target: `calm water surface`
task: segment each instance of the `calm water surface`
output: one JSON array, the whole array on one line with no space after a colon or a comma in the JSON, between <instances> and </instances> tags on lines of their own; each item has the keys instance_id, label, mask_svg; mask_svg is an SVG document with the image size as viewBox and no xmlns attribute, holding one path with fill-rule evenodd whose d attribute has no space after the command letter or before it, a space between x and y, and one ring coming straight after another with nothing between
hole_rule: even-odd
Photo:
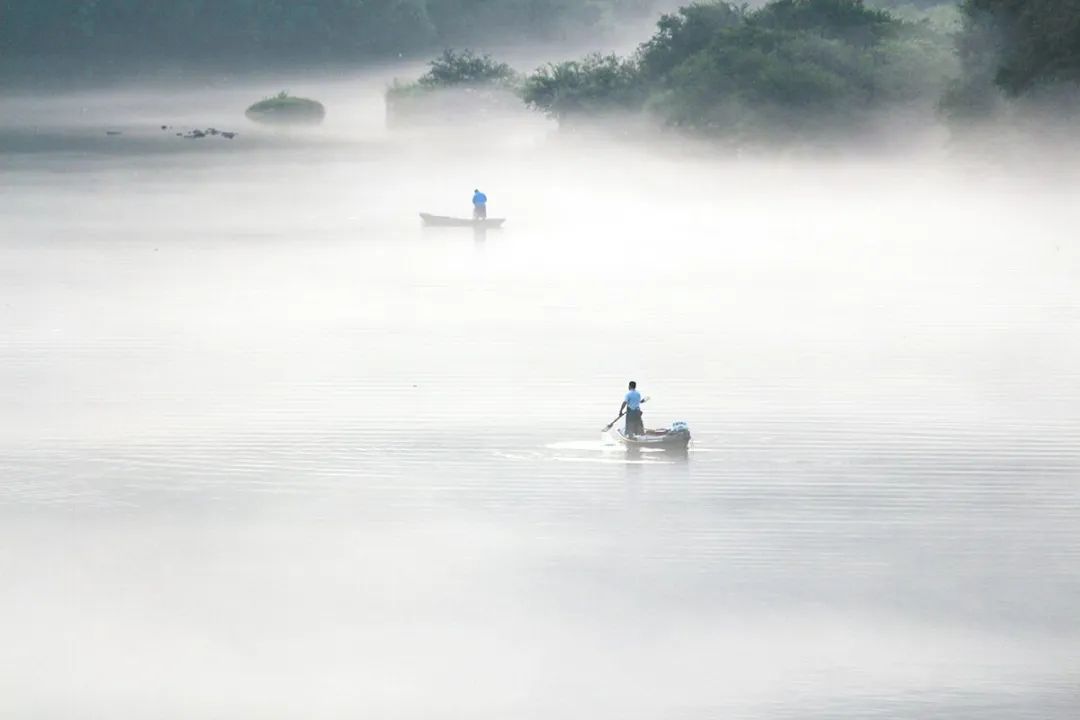
<instances>
[{"instance_id":1,"label":"calm water surface","mask_svg":"<svg viewBox=\"0 0 1080 720\"><path fill-rule=\"evenodd\" d=\"M602 146L587 138L559 137L538 121L502 125L483 148L457 133L387 133L372 80L317 85L332 111L325 129L281 136L246 126L236 109L267 88L10 99L0 140L0 716L134 718L1077 718L1080 704L1080 275L1075 180L1045 173L1013 174L947 159L751 160L670 147ZM687 458L627 453L601 434L631 377L647 392L646 423L689 422L696 438ZM491 214L510 218L501 233L420 229L415 212L464 213L476 185L492 198ZM183 144L156 125L189 122L242 131L232 144Z\"/></svg>"}]
</instances>

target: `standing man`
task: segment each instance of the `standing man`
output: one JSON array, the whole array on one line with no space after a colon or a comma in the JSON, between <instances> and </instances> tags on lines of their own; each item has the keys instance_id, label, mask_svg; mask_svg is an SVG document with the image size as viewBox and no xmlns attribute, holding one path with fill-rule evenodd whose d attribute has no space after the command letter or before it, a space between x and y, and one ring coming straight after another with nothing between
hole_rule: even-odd
<instances>
[{"instance_id":1,"label":"standing man","mask_svg":"<svg viewBox=\"0 0 1080 720\"><path fill-rule=\"evenodd\" d=\"M487 196L477 189L474 189L474 194L472 199L473 205L473 220L484 220L487 216L486 210Z\"/></svg>"},{"instance_id":2,"label":"standing man","mask_svg":"<svg viewBox=\"0 0 1080 720\"><path fill-rule=\"evenodd\" d=\"M636 390L636 381L629 381L628 390L619 411L620 415L625 411L626 416L624 433L626 436L641 435L645 435L641 405L643 401L641 394Z\"/></svg>"}]
</instances>

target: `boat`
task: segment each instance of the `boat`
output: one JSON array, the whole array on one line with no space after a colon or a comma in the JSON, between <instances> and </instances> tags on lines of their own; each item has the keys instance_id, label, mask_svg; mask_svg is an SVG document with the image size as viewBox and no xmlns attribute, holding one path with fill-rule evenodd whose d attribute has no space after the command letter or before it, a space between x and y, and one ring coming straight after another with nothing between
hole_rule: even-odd
<instances>
[{"instance_id":1,"label":"boat","mask_svg":"<svg viewBox=\"0 0 1080 720\"><path fill-rule=\"evenodd\" d=\"M490 229L499 229L505 221L505 218L490 218L482 219L460 218L434 215L426 213L420 213L420 218L425 226L451 227L468 227Z\"/></svg>"},{"instance_id":2,"label":"boat","mask_svg":"<svg viewBox=\"0 0 1080 720\"><path fill-rule=\"evenodd\" d=\"M685 422L674 422L669 428L657 429L646 429L645 435L626 435L624 429L616 429L616 436L618 440L629 447L640 448L653 448L667 450L685 450L691 441L691 436L688 426Z\"/></svg>"}]
</instances>

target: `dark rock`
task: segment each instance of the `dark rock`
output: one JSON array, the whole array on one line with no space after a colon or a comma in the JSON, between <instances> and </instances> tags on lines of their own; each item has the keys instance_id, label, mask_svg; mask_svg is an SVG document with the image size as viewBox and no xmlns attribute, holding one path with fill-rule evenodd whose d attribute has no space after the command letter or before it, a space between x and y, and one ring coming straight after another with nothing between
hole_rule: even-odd
<instances>
[{"instance_id":1,"label":"dark rock","mask_svg":"<svg viewBox=\"0 0 1080 720\"><path fill-rule=\"evenodd\" d=\"M107 130L105 135L112 136L118 136L122 134L122 131Z\"/></svg>"},{"instance_id":2,"label":"dark rock","mask_svg":"<svg viewBox=\"0 0 1080 720\"><path fill-rule=\"evenodd\" d=\"M179 132L175 133L177 137L182 137L185 139L201 139L212 136L220 136L231 140L239 133L219 130L213 127L204 129L195 128L183 133Z\"/></svg>"}]
</instances>

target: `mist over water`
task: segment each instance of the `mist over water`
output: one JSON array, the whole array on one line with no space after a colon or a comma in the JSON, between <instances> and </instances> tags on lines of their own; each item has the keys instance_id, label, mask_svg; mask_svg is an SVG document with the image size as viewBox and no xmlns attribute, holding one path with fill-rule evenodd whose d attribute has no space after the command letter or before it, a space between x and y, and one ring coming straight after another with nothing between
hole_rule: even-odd
<instances>
[{"instance_id":1,"label":"mist over water","mask_svg":"<svg viewBox=\"0 0 1080 720\"><path fill-rule=\"evenodd\" d=\"M523 115L476 126L387 131L380 94L394 68L381 75L294 78L289 89L325 101L328 121L317 130L266 131L243 120L245 105L283 88L270 79L3 98L0 151L0 715L15 717L779 718L1073 718L1080 703L1080 416L1080 269L1074 168L1021 172L951 153L946 143L889 155L850 149L817 156L746 155L667 139L606 141ZM601 435L631 378L645 390L647 426L687 420L696 438L687 458L627 451ZM416 213L467 215L473 187L484 189L504 230L422 229ZM184 141L173 133L208 125L241 133L235 140Z\"/></svg>"}]
</instances>

